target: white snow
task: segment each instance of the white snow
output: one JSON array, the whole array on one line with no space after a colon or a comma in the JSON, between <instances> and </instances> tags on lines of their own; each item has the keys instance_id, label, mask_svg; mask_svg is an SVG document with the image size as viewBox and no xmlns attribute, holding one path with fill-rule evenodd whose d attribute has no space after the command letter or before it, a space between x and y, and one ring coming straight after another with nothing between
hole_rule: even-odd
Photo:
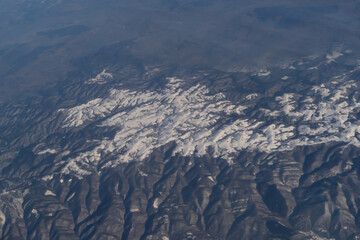
<instances>
[{"instance_id":1,"label":"white snow","mask_svg":"<svg viewBox=\"0 0 360 240\"><path fill-rule=\"evenodd\" d=\"M148 91L138 92L127 90L111 90L109 97L102 99L94 99L82 105L66 110L62 110L66 115L65 127L78 127L87 122L103 119L100 127L116 126L118 129L113 139L101 139L97 147L89 151L79 153L76 157L64 161L65 167L62 172L66 174L74 173L80 177L91 173L92 166L96 166L101 160L103 155L111 153L118 158L108 162L104 167L111 167L126 162L144 160L157 148L171 142L177 143L172 155L178 154L189 156L194 154L201 156L208 153L208 148L212 149L214 157L221 157L231 162L234 156L241 150L269 152L290 150L299 145L309 145L333 141L341 141L360 146L360 143L356 136L360 131L360 124L354 115L360 106L359 102L354 97L350 100L345 97L358 86L353 81L337 82L327 85L315 86L303 96L298 93L286 93L275 98L274 102L278 104L277 110L261 109L268 117L273 118L273 122L247 117L243 112L245 106L228 101L222 93L211 94L206 87L198 84L184 90L182 80L175 78L168 78L169 82L164 90L157 92ZM286 116L292 119L290 123L285 124L279 121L279 116ZM254 95L248 95L247 99L252 99Z\"/></svg>"},{"instance_id":2,"label":"white snow","mask_svg":"<svg viewBox=\"0 0 360 240\"><path fill-rule=\"evenodd\" d=\"M147 174L142 171L138 169L139 174L144 177L148 176L148 174Z\"/></svg>"},{"instance_id":3,"label":"white snow","mask_svg":"<svg viewBox=\"0 0 360 240\"><path fill-rule=\"evenodd\" d=\"M39 215L39 214L37 210L36 209L32 209L31 213L35 215L37 218Z\"/></svg>"},{"instance_id":4,"label":"white snow","mask_svg":"<svg viewBox=\"0 0 360 240\"><path fill-rule=\"evenodd\" d=\"M268 76L272 73L271 72L265 69L260 71L256 74L260 77L263 77Z\"/></svg>"},{"instance_id":5,"label":"white snow","mask_svg":"<svg viewBox=\"0 0 360 240\"><path fill-rule=\"evenodd\" d=\"M330 54L328 54L326 55L327 63L329 63L333 62L338 58L343 55L341 52L334 51Z\"/></svg>"},{"instance_id":6,"label":"white snow","mask_svg":"<svg viewBox=\"0 0 360 240\"><path fill-rule=\"evenodd\" d=\"M216 149L215 154L219 156L226 153L228 146L232 145L230 135L242 129L243 133L236 136L240 141L248 140L253 125L245 119L241 119L242 111L245 107L233 104L222 94L211 95L206 87L200 85L196 85L188 89L181 89L182 81L175 78L170 78L166 89L161 92L134 92L127 90L112 90L109 98L92 100L88 103L68 110L64 127L78 127L84 122L103 117L114 109L121 109L118 113L103 121L101 127L118 126L120 129L112 140L102 140L99 146L90 151L81 153L75 158L68 160L63 173L75 172L80 175L85 175L90 173L86 168L79 166L83 164L93 165L100 161L102 154L114 152L123 152L118 155L118 161L110 162L105 166L113 166L122 162L127 162L135 160L142 160L149 156L154 149L172 141L177 142L177 147L173 154L178 153L188 156L192 154L197 150L201 155L205 154L208 148L212 147ZM228 117L235 114L240 118L226 126L218 128L217 123L221 117ZM242 147L240 142L234 142L233 153L236 149L247 147L249 143Z\"/></svg>"},{"instance_id":7,"label":"white snow","mask_svg":"<svg viewBox=\"0 0 360 240\"><path fill-rule=\"evenodd\" d=\"M314 67L310 67L307 69L312 70L316 70L320 67L318 66L312 66Z\"/></svg>"},{"instance_id":8,"label":"white snow","mask_svg":"<svg viewBox=\"0 0 360 240\"><path fill-rule=\"evenodd\" d=\"M286 115L291 116L300 116L301 114L294 111L296 107L296 102L294 99L295 94L286 93L281 96L276 97L275 100L279 103L282 108L282 110Z\"/></svg>"},{"instance_id":9,"label":"white snow","mask_svg":"<svg viewBox=\"0 0 360 240\"><path fill-rule=\"evenodd\" d=\"M5 222L6 222L6 218L5 214L1 211L0 212L0 225L3 226L4 226Z\"/></svg>"},{"instance_id":10,"label":"white snow","mask_svg":"<svg viewBox=\"0 0 360 240\"><path fill-rule=\"evenodd\" d=\"M49 190L46 190L45 195L46 196L56 196L56 194Z\"/></svg>"},{"instance_id":11,"label":"white snow","mask_svg":"<svg viewBox=\"0 0 360 240\"><path fill-rule=\"evenodd\" d=\"M71 195L66 198L66 201L70 201L75 195L75 193L74 191Z\"/></svg>"},{"instance_id":12,"label":"white snow","mask_svg":"<svg viewBox=\"0 0 360 240\"><path fill-rule=\"evenodd\" d=\"M88 84L103 84L108 83L106 82L110 79L113 79L113 75L110 73L105 71L107 70L105 69L94 78L92 78L86 81L85 83Z\"/></svg>"},{"instance_id":13,"label":"white snow","mask_svg":"<svg viewBox=\"0 0 360 240\"><path fill-rule=\"evenodd\" d=\"M131 207L130 212L140 212L140 209L136 208L132 208Z\"/></svg>"},{"instance_id":14,"label":"white snow","mask_svg":"<svg viewBox=\"0 0 360 240\"><path fill-rule=\"evenodd\" d=\"M159 204L159 200L160 199L156 198L153 203L153 206L156 210L158 208Z\"/></svg>"},{"instance_id":15,"label":"white snow","mask_svg":"<svg viewBox=\"0 0 360 240\"><path fill-rule=\"evenodd\" d=\"M49 181L53 179L53 175L48 175L46 176L45 176L41 179L44 181Z\"/></svg>"},{"instance_id":16,"label":"white snow","mask_svg":"<svg viewBox=\"0 0 360 240\"><path fill-rule=\"evenodd\" d=\"M246 99L249 100L255 99L259 96L258 95L257 93L252 93L254 94L250 94L246 96Z\"/></svg>"},{"instance_id":17,"label":"white snow","mask_svg":"<svg viewBox=\"0 0 360 240\"><path fill-rule=\"evenodd\" d=\"M46 153L55 154L58 152L54 149L46 149L37 153L39 155L48 154Z\"/></svg>"},{"instance_id":18,"label":"white snow","mask_svg":"<svg viewBox=\"0 0 360 240\"><path fill-rule=\"evenodd\" d=\"M292 70L293 70L297 69L292 65L291 64L288 68Z\"/></svg>"},{"instance_id":19,"label":"white snow","mask_svg":"<svg viewBox=\"0 0 360 240\"><path fill-rule=\"evenodd\" d=\"M330 95L330 90L323 85L319 86L315 86L311 89L316 93L320 93L320 95L324 98Z\"/></svg>"},{"instance_id":20,"label":"white snow","mask_svg":"<svg viewBox=\"0 0 360 240\"><path fill-rule=\"evenodd\" d=\"M333 238L329 238L321 237L312 231L306 232L300 231L298 232L307 237L306 239L313 240L336 240Z\"/></svg>"},{"instance_id":21,"label":"white snow","mask_svg":"<svg viewBox=\"0 0 360 240\"><path fill-rule=\"evenodd\" d=\"M61 153L62 158L64 156L66 156L70 154L70 152L71 151L67 150Z\"/></svg>"}]
</instances>

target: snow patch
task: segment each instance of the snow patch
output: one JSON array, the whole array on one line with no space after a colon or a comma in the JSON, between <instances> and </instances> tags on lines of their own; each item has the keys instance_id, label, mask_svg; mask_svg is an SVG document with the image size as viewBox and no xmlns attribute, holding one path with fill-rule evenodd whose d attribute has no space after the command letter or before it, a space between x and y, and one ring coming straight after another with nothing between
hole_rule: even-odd
<instances>
[{"instance_id":1,"label":"snow patch","mask_svg":"<svg viewBox=\"0 0 360 240\"><path fill-rule=\"evenodd\" d=\"M307 239L314 240L336 240L333 238L329 238L321 237L312 231L307 232L299 231L300 234L307 237Z\"/></svg>"},{"instance_id":2,"label":"snow patch","mask_svg":"<svg viewBox=\"0 0 360 240\"><path fill-rule=\"evenodd\" d=\"M257 93L252 93L254 94L250 94L246 96L246 99L249 100L255 99L259 96L258 95Z\"/></svg>"},{"instance_id":3,"label":"snow patch","mask_svg":"<svg viewBox=\"0 0 360 240\"><path fill-rule=\"evenodd\" d=\"M37 210L36 209L32 209L31 213L35 215L37 218L39 215L39 214Z\"/></svg>"},{"instance_id":4,"label":"snow patch","mask_svg":"<svg viewBox=\"0 0 360 240\"><path fill-rule=\"evenodd\" d=\"M329 63L333 62L338 58L343 55L342 53L335 51L334 51L330 54L328 54L326 55L327 63Z\"/></svg>"},{"instance_id":5,"label":"snow patch","mask_svg":"<svg viewBox=\"0 0 360 240\"><path fill-rule=\"evenodd\" d=\"M64 156L66 156L70 154L70 152L71 151L67 150L61 153L62 158Z\"/></svg>"},{"instance_id":6,"label":"snow patch","mask_svg":"<svg viewBox=\"0 0 360 240\"><path fill-rule=\"evenodd\" d=\"M110 73L105 70L107 69L105 69L94 78L92 78L86 81L85 83L88 84L104 84L108 82L108 80L113 79L113 75Z\"/></svg>"},{"instance_id":7,"label":"snow patch","mask_svg":"<svg viewBox=\"0 0 360 240\"><path fill-rule=\"evenodd\" d=\"M49 190L46 190L45 195L46 196L56 196L56 194Z\"/></svg>"},{"instance_id":8,"label":"snow patch","mask_svg":"<svg viewBox=\"0 0 360 240\"><path fill-rule=\"evenodd\" d=\"M4 213L1 211L0 212L0 225L3 226L4 225L6 221L6 217Z\"/></svg>"},{"instance_id":9,"label":"snow patch","mask_svg":"<svg viewBox=\"0 0 360 240\"><path fill-rule=\"evenodd\" d=\"M46 153L55 154L58 152L54 149L46 149L37 153L39 155L48 154Z\"/></svg>"},{"instance_id":10,"label":"snow patch","mask_svg":"<svg viewBox=\"0 0 360 240\"><path fill-rule=\"evenodd\" d=\"M136 208L132 208L131 207L130 212L140 212L140 209Z\"/></svg>"},{"instance_id":11,"label":"snow patch","mask_svg":"<svg viewBox=\"0 0 360 240\"><path fill-rule=\"evenodd\" d=\"M144 177L147 177L149 175L147 174L142 171L138 169L139 174Z\"/></svg>"},{"instance_id":12,"label":"snow patch","mask_svg":"<svg viewBox=\"0 0 360 240\"><path fill-rule=\"evenodd\" d=\"M265 77L270 75L272 73L270 71L266 70L261 70L261 71L257 73L257 76L261 77Z\"/></svg>"},{"instance_id":13,"label":"snow patch","mask_svg":"<svg viewBox=\"0 0 360 240\"><path fill-rule=\"evenodd\" d=\"M66 201L70 201L75 195L75 192L73 192L70 196L66 198Z\"/></svg>"},{"instance_id":14,"label":"snow patch","mask_svg":"<svg viewBox=\"0 0 360 240\"><path fill-rule=\"evenodd\" d=\"M160 199L156 198L153 203L153 208L157 209L159 205L159 200Z\"/></svg>"},{"instance_id":15,"label":"snow patch","mask_svg":"<svg viewBox=\"0 0 360 240\"><path fill-rule=\"evenodd\" d=\"M53 175L48 175L41 178L43 179L41 180L46 181L51 181L53 179Z\"/></svg>"}]
</instances>

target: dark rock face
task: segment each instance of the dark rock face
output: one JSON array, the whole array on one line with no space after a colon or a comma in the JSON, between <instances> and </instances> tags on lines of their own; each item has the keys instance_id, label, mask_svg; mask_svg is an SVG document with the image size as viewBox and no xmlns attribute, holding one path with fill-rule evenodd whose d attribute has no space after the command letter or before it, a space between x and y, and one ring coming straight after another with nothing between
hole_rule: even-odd
<instances>
[{"instance_id":1,"label":"dark rock face","mask_svg":"<svg viewBox=\"0 0 360 240\"><path fill-rule=\"evenodd\" d=\"M355 239L359 231L358 199L360 193L358 189L359 177L358 149L352 148L342 154L338 145L329 146L321 145L296 149L292 154L283 154L274 157L277 163L271 166L266 163L260 165L255 161L246 166L244 159L255 157L244 153L240 155L238 161L230 166L223 160L207 156L201 158L193 157L185 158L180 156L164 158L164 148L153 154L148 161L128 164L104 171L100 176L94 173L81 179L58 176L47 182L35 179L23 186L18 186L6 194L2 194L3 229L2 234L3 239L160 239L167 237L171 239L306 239L313 237L344 239ZM311 157L318 157L321 161L320 166L311 171L304 171L305 160ZM7 172L12 176L13 169L10 165ZM352 164L352 168L346 169L342 166ZM312 178L311 183L303 179ZM331 158L324 157L331 152Z\"/></svg>"}]
</instances>

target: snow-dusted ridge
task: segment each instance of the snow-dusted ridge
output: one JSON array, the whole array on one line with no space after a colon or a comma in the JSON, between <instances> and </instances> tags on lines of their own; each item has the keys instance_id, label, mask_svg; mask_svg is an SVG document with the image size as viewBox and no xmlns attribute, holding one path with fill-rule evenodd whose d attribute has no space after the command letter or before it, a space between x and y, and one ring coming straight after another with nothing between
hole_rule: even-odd
<instances>
[{"instance_id":1,"label":"snow-dusted ridge","mask_svg":"<svg viewBox=\"0 0 360 240\"><path fill-rule=\"evenodd\" d=\"M92 78L86 81L85 83L88 84L104 84L108 82L106 81L113 79L113 75L111 73L107 72L107 70L105 69L94 78Z\"/></svg>"},{"instance_id":2,"label":"snow-dusted ridge","mask_svg":"<svg viewBox=\"0 0 360 240\"><path fill-rule=\"evenodd\" d=\"M198 84L187 89L183 88L182 80L175 78L169 78L165 89L159 92L148 91L140 92L125 90L112 90L107 98L92 100L85 104L63 111L66 115L64 127L78 127L85 123L95 120L103 119L99 127L115 126L119 129L116 133L114 138L101 140L100 144L91 151L83 152L76 157L67 160L63 173L74 173L79 176L89 174L88 165L96 165L105 154L113 153L117 159L107 163L105 167L114 166L120 163L137 160L141 161L148 157L154 149L175 141L176 147L173 153L188 156L195 154L200 156L206 154L211 147L214 157L221 157L227 159L231 162L234 156L241 150L269 152L290 150L300 145L309 145L333 141L339 141L360 146L359 140L360 126L356 116L360 104L355 97L347 99L350 92L355 92L357 88L356 82L344 78L334 81L328 85L314 86L310 92L305 96L294 93L286 93L273 99L278 105L277 110L261 109L272 121L250 118L243 112L246 108L246 101L259 97L255 95L244 97L244 104L235 104L227 100L222 93L212 95L206 87ZM286 116L292 119L291 125L280 122L278 116Z\"/></svg>"},{"instance_id":3,"label":"snow-dusted ridge","mask_svg":"<svg viewBox=\"0 0 360 240\"><path fill-rule=\"evenodd\" d=\"M37 153L38 155L49 154L47 153L51 154L55 154L58 152L54 149L46 149Z\"/></svg>"},{"instance_id":4,"label":"snow-dusted ridge","mask_svg":"<svg viewBox=\"0 0 360 240\"><path fill-rule=\"evenodd\" d=\"M241 105L237 106L226 100L223 94L210 95L207 88L198 84L188 89L182 89L182 80L175 78L168 78L169 82L164 90L160 92L138 92L127 90L112 90L109 97L105 99L96 99L66 111L66 117L64 127L77 127L86 122L103 117L117 109L117 113L103 121L100 127L118 126L120 129L112 140L103 140L100 145L91 151L83 153L69 162L64 170L65 173L74 172L85 174L79 167L77 163L93 163L99 161L103 153L119 153L117 161L109 165L136 160L142 160L149 156L154 149L172 141L178 143L175 152L186 156L193 154L196 150L200 154L205 154L208 147L213 147L218 156L226 149L213 143L217 142L227 146L226 136L235 132L239 129L248 129L245 134L256 125L240 118L245 107ZM226 118L230 121L236 115L238 120L232 120L232 124L225 126L219 124L220 118Z\"/></svg>"}]
</instances>

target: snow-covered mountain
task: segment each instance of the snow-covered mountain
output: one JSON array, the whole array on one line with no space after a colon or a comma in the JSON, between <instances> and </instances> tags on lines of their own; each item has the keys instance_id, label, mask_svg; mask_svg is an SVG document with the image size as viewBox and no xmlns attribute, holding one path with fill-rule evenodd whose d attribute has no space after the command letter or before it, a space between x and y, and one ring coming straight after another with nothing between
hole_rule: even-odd
<instances>
[{"instance_id":1,"label":"snow-covered mountain","mask_svg":"<svg viewBox=\"0 0 360 240\"><path fill-rule=\"evenodd\" d=\"M359 83L360 63L349 50L310 58L304 58L287 65L254 71L226 72L210 69L198 69L186 72L173 71L167 67L157 66L140 67L132 65L120 65L101 68L92 76L56 86L45 96L1 107L0 135L1 165L0 221L3 239L257 239L357 239L360 235L358 203L360 138L359 117Z\"/></svg>"},{"instance_id":2,"label":"snow-covered mountain","mask_svg":"<svg viewBox=\"0 0 360 240\"><path fill-rule=\"evenodd\" d=\"M192 155L205 156L210 150L213 157L220 157L231 163L238 153L244 150L252 152L257 151L268 153L286 151L290 151L297 147L332 142L342 142L359 146L360 128L357 116L360 105L358 101L358 86L351 74L359 70L358 65L354 68L337 76L333 76L324 83L313 86L304 92L286 92L267 100L273 102L274 108L266 108L248 107L249 102L257 105L263 101L261 94L255 93L242 97L238 104L227 100L223 93L211 94L206 86L199 84L183 89L184 81L174 77L166 78L168 82L161 91L131 91L127 89L111 89L106 97L93 99L88 102L72 108L58 110L65 114L63 128L76 128L96 121L99 127L114 127L118 129L112 139L97 139L99 145L89 151L82 152L76 157L65 160L66 165L62 172L80 175L92 173L79 166L84 164L99 165L103 155L112 154L116 155L116 159L106 163L103 167L112 166L131 161L142 161L150 156L154 150L172 142L176 143L176 148L172 151L172 155L190 156ZM102 85L101 76L105 75L105 69L95 79L99 79ZM341 56L335 53L325 56L328 60L332 56ZM263 112L261 117L254 116L254 112Z\"/></svg>"}]
</instances>

